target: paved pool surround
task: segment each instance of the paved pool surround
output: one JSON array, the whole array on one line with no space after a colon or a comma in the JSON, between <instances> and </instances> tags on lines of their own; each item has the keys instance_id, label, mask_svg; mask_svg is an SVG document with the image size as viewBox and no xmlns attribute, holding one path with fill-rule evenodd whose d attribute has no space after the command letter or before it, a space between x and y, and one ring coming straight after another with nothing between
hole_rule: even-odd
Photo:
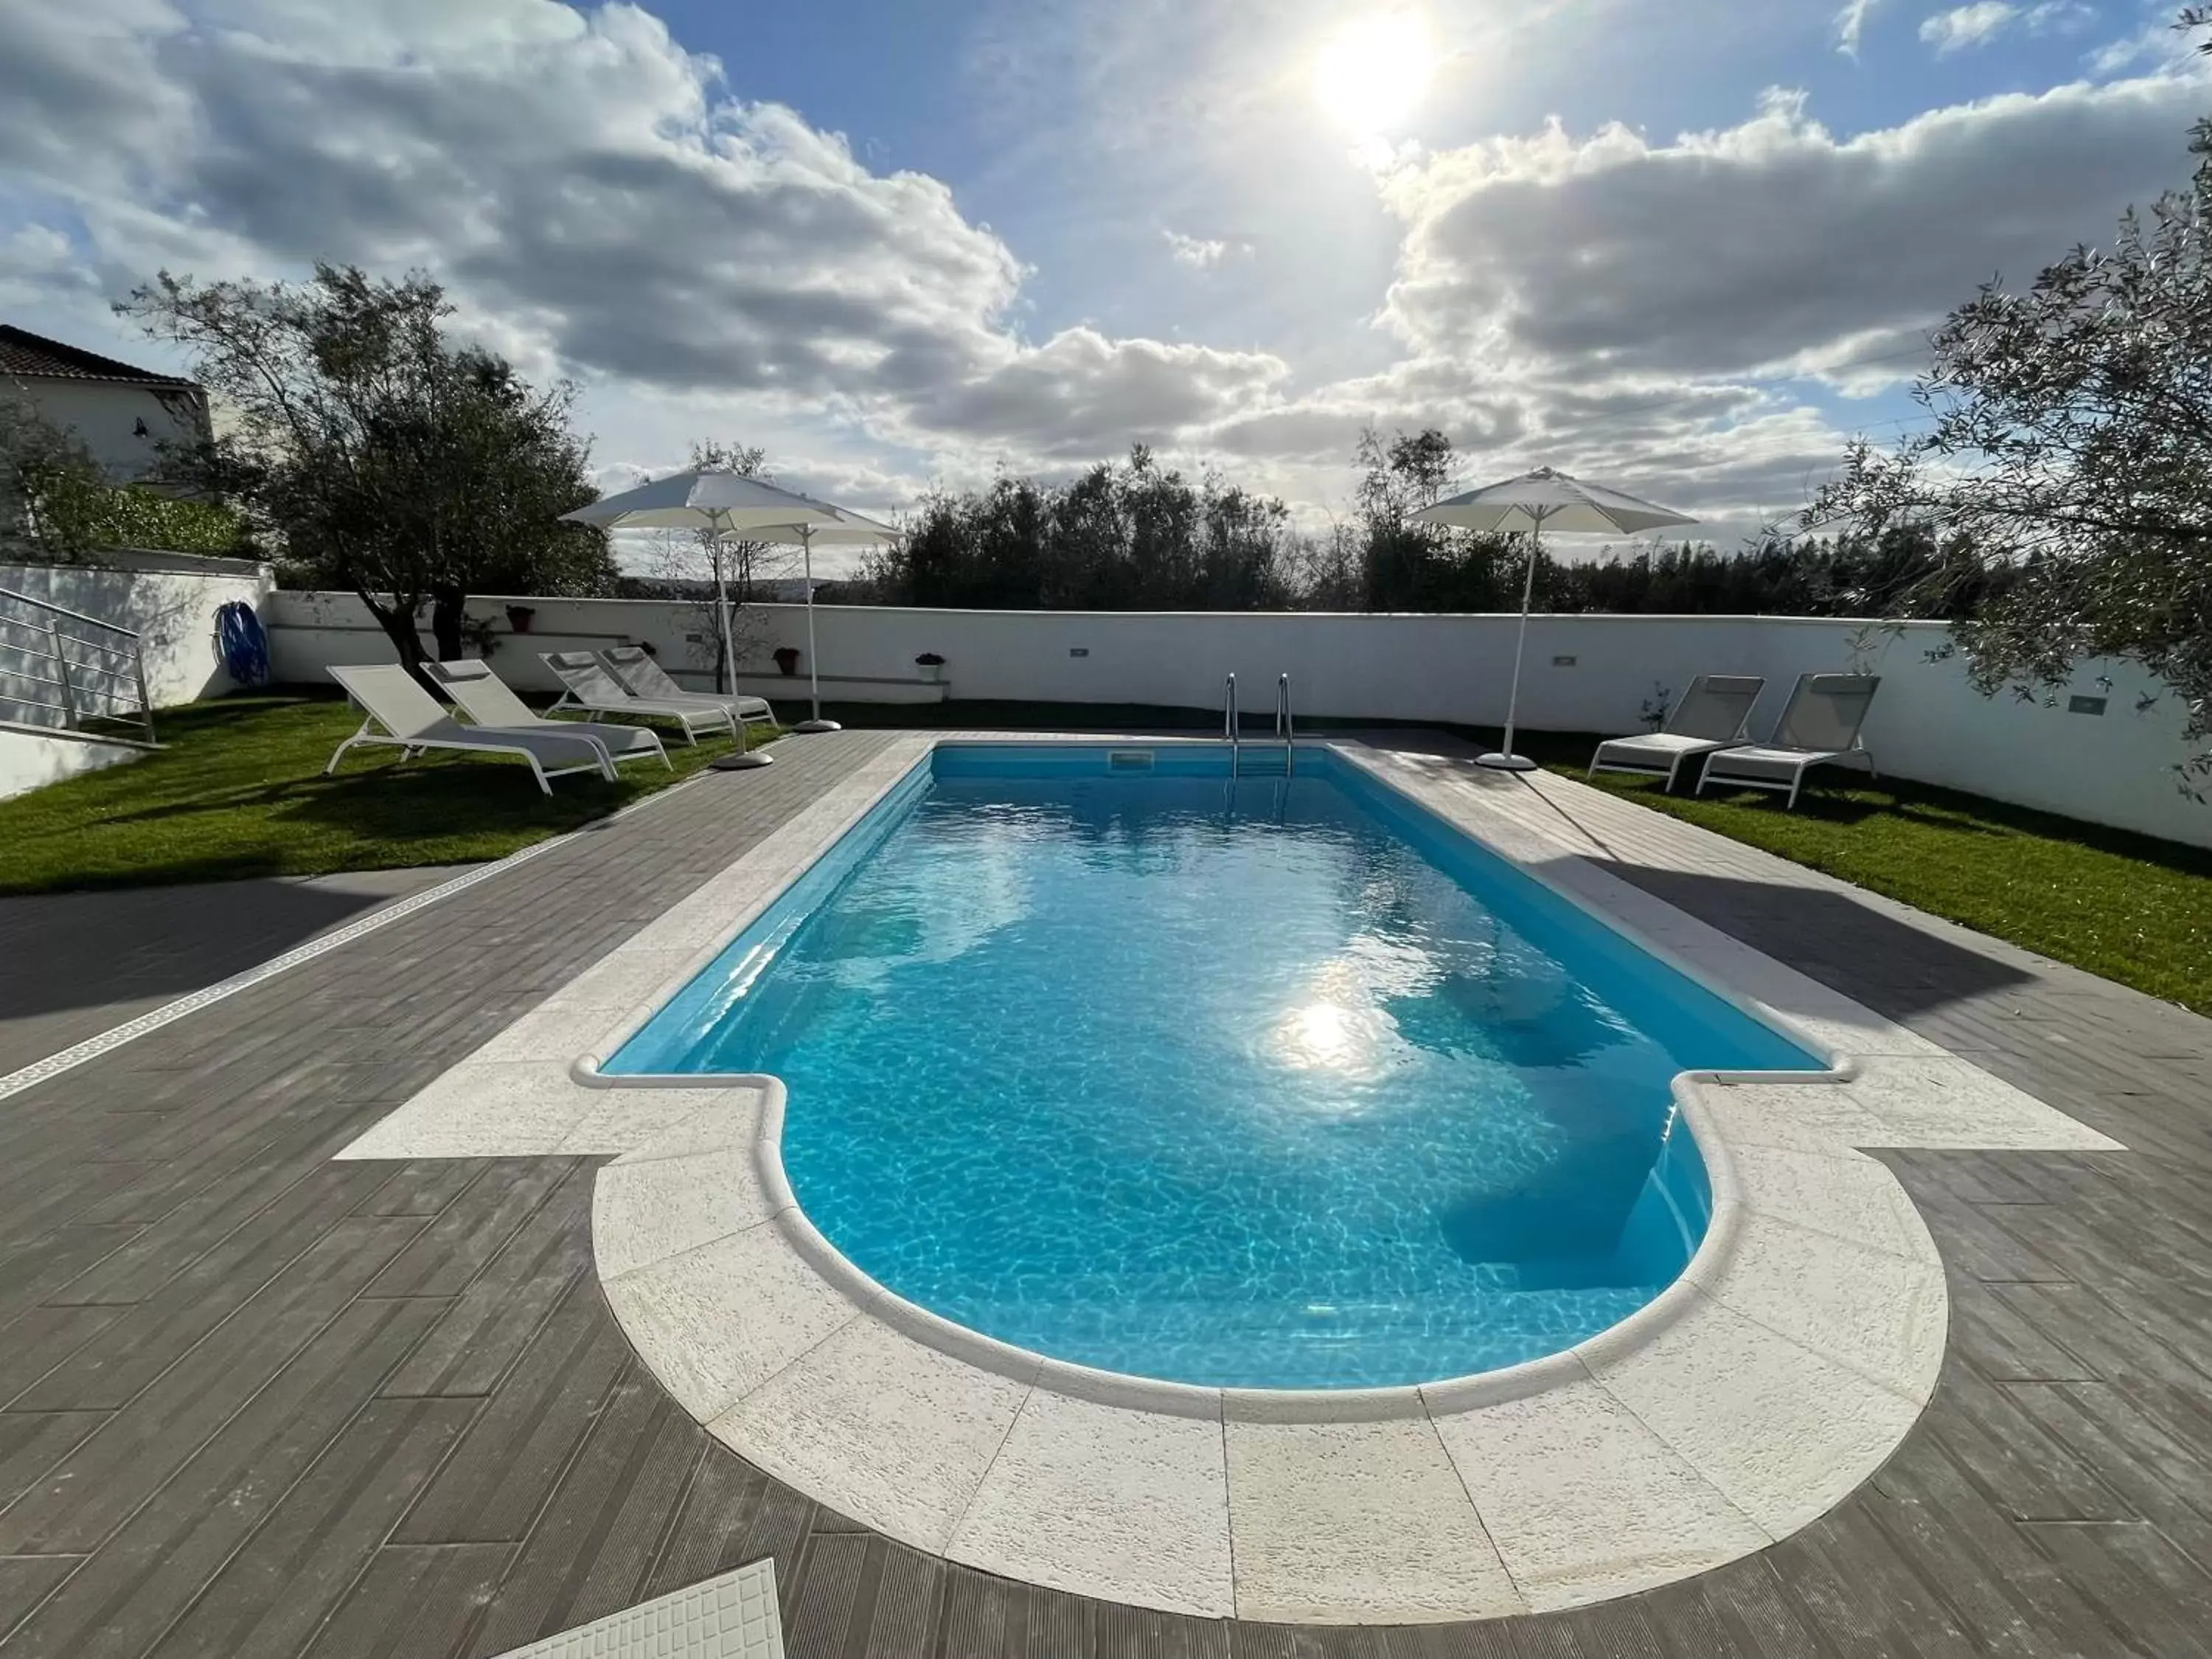
<instances>
[{"instance_id":1,"label":"paved pool surround","mask_svg":"<svg viewBox=\"0 0 2212 1659\"><path fill-rule=\"evenodd\" d=\"M950 732L905 738L344 1150L348 1158L614 1153L595 1189L592 1245L607 1300L640 1355L675 1399L733 1450L814 1498L903 1542L1006 1577L1152 1608L1259 1620L1375 1623L1458 1620L1567 1607L1666 1583L1759 1549L1824 1514L1881 1465L1929 1399L1944 1353L1948 1310L1942 1263L1916 1208L1868 1146L2113 1150L2116 1143L1584 860L1545 822L1573 783L1486 775L1349 741L1326 746L1454 824L1680 970L1831 1061L1827 1073L1681 1073L1674 1095L1706 1165L1715 1203L1704 1243L1681 1278L1633 1316L1567 1351L1517 1366L1416 1387L1325 1391L1216 1389L1108 1374L1013 1348L908 1304L858 1271L808 1222L781 1170L782 1085L771 1077L601 1077L598 1065L939 743L991 740Z\"/></svg>"}]
</instances>

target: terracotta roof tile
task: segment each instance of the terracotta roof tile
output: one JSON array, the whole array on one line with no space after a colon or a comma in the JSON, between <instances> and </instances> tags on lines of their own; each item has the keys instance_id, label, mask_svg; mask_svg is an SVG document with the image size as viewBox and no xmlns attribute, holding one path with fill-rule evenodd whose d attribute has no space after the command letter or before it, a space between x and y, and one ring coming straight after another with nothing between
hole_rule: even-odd
<instances>
[{"instance_id":1,"label":"terracotta roof tile","mask_svg":"<svg viewBox=\"0 0 2212 1659\"><path fill-rule=\"evenodd\" d=\"M142 368L9 325L0 325L0 374L122 382L156 386L191 387L196 384L187 379Z\"/></svg>"}]
</instances>

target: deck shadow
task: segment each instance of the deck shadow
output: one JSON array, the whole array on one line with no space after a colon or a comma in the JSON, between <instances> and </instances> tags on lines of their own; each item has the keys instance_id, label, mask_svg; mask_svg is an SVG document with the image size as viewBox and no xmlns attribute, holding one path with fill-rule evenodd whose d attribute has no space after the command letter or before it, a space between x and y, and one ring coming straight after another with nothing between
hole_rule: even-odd
<instances>
[{"instance_id":1,"label":"deck shadow","mask_svg":"<svg viewBox=\"0 0 2212 1659\"><path fill-rule=\"evenodd\" d=\"M167 886L0 896L0 1070L23 1066L105 1026L106 1022L53 1018L69 1012L114 1009L118 1020L149 1000L165 1000L218 982L454 872L449 866L368 872L308 879L239 879Z\"/></svg>"},{"instance_id":2,"label":"deck shadow","mask_svg":"<svg viewBox=\"0 0 2212 1659\"><path fill-rule=\"evenodd\" d=\"M1603 861L1609 872L1898 1022L2033 983L2034 975L1996 957L1952 942L1832 889L1759 882L1643 865L1616 855Z\"/></svg>"}]
</instances>

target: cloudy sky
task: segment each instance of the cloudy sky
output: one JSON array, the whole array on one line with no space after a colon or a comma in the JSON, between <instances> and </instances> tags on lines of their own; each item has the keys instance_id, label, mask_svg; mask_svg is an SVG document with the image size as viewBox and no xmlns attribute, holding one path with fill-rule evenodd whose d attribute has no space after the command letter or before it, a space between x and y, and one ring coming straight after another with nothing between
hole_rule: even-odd
<instances>
[{"instance_id":1,"label":"cloudy sky","mask_svg":"<svg viewBox=\"0 0 2212 1659\"><path fill-rule=\"evenodd\" d=\"M1992 274L2018 277L2186 176L2185 128L2212 103L2203 67L2166 28L2174 6L2134 0L959 0L572 6L545 0L44 0L0 6L0 319L146 362L161 355L109 317L107 303L161 266L201 276L299 275L314 258L433 272L462 307L462 325L537 374L574 376L609 484L680 463L696 436L763 444L782 479L884 514L1006 468L1056 474L1144 442L1282 495L1314 523L1345 508L1358 429L1443 427L1471 484L1548 461L1694 511L1722 540L1802 501L1850 432L1899 433L1924 329Z\"/></svg>"}]
</instances>

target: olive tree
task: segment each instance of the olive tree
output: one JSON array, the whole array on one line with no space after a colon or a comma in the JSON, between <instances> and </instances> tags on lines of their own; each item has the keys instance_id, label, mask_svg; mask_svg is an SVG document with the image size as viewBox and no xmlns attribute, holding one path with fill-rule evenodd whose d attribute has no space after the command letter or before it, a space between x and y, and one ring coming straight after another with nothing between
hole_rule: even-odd
<instances>
[{"instance_id":1,"label":"olive tree","mask_svg":"<svg viewBox=\"0 0 2212 1659\"><path fill-rule=\"evenodd\" d=\"M83 506L106 491L106 483L100 468L76 434L45 416L17 382L0 377L0 553L58 562L79 562L91 550Z\"/></svg>"},{"instance_id":2,"label":"olive tree","mask_svg":"<svg viewBox=\"0 0 2212 1659\"><path fill-rule=\"evenodd\" d=\"M2172 685L2186 704L2189 739L2212 740L2212 120L2197 123L2190 149L2197 159L2190 185L2124 216L2108 247L2076 246L2018 289L1996 280L1949 316L1931 337L1933 363L1915 390L1931 424L1887 451L1860 440L1802 515L1808 528L1844 522L1870 532L1912 524L1937 530L1951 553L1935 581L1985 580L1978 606L1954 630L1972 682L1987 695L2009 686L2029 696L2062 685L2086 657L2131 658ZM2201 799L2212 772L2212 746L2183 763L2183 787ZM2184 15L2182 27L2204 27L2212 15L2201 9Z\"/></svg>"},{"instance_id":3,"label":"olive tree","mask_svg":"<svg viewBox=\"0 0 2212 1659\"><path fill-rule=\"evenodd\" d=\"M233 502L290 570L356 592L410 670L426 658L415 617L430 603L439 656L460 655L464 602L470 592L593 593L607 590L615 573L603 532L559 521L559 514L594 500L586 444L570 428L575 390L566 383L535 388L495 353L450 340L444 326L453 310L437 283L418 273L397 282L319 263L307 283L197 282L163 272L117 309L181 349L230 417L219 435L169 457L182 477Z\"/></svg>"}]
</instances>

